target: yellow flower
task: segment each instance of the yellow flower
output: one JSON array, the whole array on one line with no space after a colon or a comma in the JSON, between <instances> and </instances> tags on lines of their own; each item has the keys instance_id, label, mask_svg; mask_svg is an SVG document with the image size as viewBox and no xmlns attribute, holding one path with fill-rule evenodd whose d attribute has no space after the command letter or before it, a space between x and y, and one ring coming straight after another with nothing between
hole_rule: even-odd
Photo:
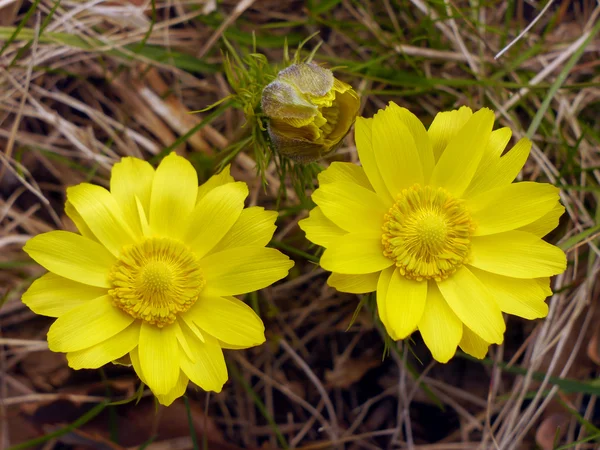
<instances>
[{"instance_id":1,"label":"yellow flower","mask_svg":"<svg viewBox=\"0 0 600 450\"><path fill-rule=\"evenodd\" d=\"M155 169L143 160L127 157L113 167L109 191L100 186L83 183L67 189L66 212L82 234L54 230L37 236L25 243L24 251L50 272L34 282L23 296L23 302L36 313L57 318L48 332L49 349L56 352L65 352L70 366L75 369L95 368L128 355L138 376L147 384L162 404L168 405L184 393L189 380L206 390L219 392L228 377L222 348L240 349L259 345L265 341L263 323L251 308L233 296L261 289L286 276L293 263L277 250L265 247L274 233L276 214L259 207L243 208L248 192L247 184L233 181L228 168L199 187L195 169L183 158L171 153Z\"/></svg>"},{"instance_id":2,"label":"yellow flower","mask_svg":"<svg viewBox=\"0 0 600 450\"><path fill-rule=\"evenodd\" d=\"M474 113L468 108L438 114L428 130L407 110L391 103L371 119L358 118L356 126L356 143L362 167L347 163L334 163L319 176L320 187L311 196L317 205L300 225L309 240L326 248L321 259L322 268L333 272L327 282L340 291L355 293L377 292L378 313L389 335L396 340L403 339L418 329L436 361L447 362L455 353L457 346L473 356L484 358L490 343L502 343L505 327L502 312L530 319L546 317L548 309L544 299L551 294L548 277L564 272L566 265L565 253L541 239L556 226L564 208L560 205L558 189L551 185L532 182L512 183L527 159L532 143L522 138L507 154L501 155L512 134L508 127L492 131L495 115L487 108Z\"/></svg>"},{"instance_id":3,"label":"yellow flower","mask_svg":"<svg viewBox=\"0 0 600 450\"><path fill-rule=\"evenodd\" d=\"M358 96L351 86L336 79L331 71L312 63L294 64L279 72L277 78L263 89L262 100L262 110L269 119L268 130L272 143L278 152L300 162L308 162L316 160L336 149L353 124L359 109L360 101Z\"/></svg>"}]
</instances>

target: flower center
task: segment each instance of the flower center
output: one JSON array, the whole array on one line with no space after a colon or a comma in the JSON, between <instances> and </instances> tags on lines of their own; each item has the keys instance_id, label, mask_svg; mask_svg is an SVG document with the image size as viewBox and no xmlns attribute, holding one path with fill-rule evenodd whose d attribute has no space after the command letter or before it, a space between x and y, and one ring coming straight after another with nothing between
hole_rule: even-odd
<instances>
[{"instance_id":1,"label":"flower center","mask_svg":"<svg viewBox=\"0 0 600 450\"><path fill-rule=\"evenodd\" d=\"M440 281L448 277L464 264L469 255L470 239L474 229L474 225L463 201L455 198L443 188L415 185L399 193L395 203L384 217L382 241L385 256L393 260L403 276L415 280L434 279Z\"/></svg>"},{"instance_id":2,"label":"flower center","mask_svg":"<svg viewBox=\"0 0 600 450\"><path fill-rule=\"evenodd\" d=\"M135 318L160 327L173 323L176 319L177 314L187 311L196 301L205 284L202 272L195 255L181 242L166 238L151 238L124 248L119 259L112 267L109 276L111 287L109 293L114 305Z\"/></svg>"}]
</instances>

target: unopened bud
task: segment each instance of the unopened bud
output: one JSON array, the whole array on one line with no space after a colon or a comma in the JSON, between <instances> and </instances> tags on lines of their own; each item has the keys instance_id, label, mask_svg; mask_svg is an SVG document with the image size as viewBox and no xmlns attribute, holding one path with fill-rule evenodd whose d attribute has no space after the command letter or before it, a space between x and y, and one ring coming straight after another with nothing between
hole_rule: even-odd
<instances>
[{"instance_id":1,"label":"unopened bud","mask_svg":"<svg viewBox=\"0 0 600 450\"><path fill-rule=\"evenodd\" d=\"M351 128L357 115L360 103L358 95L351 86L336 79L331 71L312 63L294 64L279 72L277 78L264 88L262 95L262 110L269 119L268 130L272 143L278 152L299 162L308 162L316 160L334 151Z\"/></svg>"}]
</instances>

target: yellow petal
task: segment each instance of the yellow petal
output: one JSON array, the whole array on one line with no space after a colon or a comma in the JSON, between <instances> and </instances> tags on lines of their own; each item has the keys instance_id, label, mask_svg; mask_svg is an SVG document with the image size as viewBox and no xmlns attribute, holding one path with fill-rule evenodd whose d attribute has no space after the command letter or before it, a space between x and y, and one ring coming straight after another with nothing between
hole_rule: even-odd
<instances>
[{"instance_id":1,"label":"yellow petal","mask_svg":"<svg viewBox=\"0 0 600 450\"><path fill-rule=\"evenodd\" d=\"M166 394L157 395L153 392L159 402L160 403L165 406L169 406L173 401L181 396L185 393L189 379L180 369L176 385ZM143 375L139 358L138 348L134 348L130 353L130 357L134 370L142 382L147 385L146 379Z\"/></svg>"},{"instance_id":2,"label":"yellow petal","mask_svg":"<svg viewBox=\"0 0 600 450\"><path fill-rule=\"evenodd\" d=\"M181 368L191 381L206 391L220 392L228 377L227 369L221 348L218 342L213 336L206 334L204 343L198 339L187 329L183 327L184 334L196 358L195 362L190 361L186 356L182 356L181 361Z\"/></svg>"},{"instance_id":3,"label":"yellow petal","mask_svg":"<svg viewBox=\"0 0 600 450\"><path fill-rule=\"evenodd\" d=\"M505 326L501 311L490 292L476 276L464 266L447 279L437 284L445 300L460 320L485 340L494 343L502 343Z\"/></svg>"},{"instance_id":4,"label":"yellow petal","mask_svg":"<svg viewBox=\"0 0 600 450\"><path fill-rule=\"evenodd\" d=\"M185 394L189 381L188 377L186 376L184 372L180 370L178 379L176 384L167 394L161 395L156 395L158 402L163 405L169 407L173 402L173 401Z\"/></svg>"},{"instance_id":5,"label":"yellow petal","mask_svg":"<svg viewBox=\"0 0 600 450\"><path fill-rule=\"evenodd\" d=\"M382 199L385 204L393 204L394 198L390 194L382 178L375 159L375 155L372 144L372 129L373 119L366 119L358 116L355 125L355 137L358 155L362 166L368 178L371 185L375 191Z\"/></svg>"},{"instance_id":6,"label":"yellow petal","mask_svg":"<svg viewBox=\"0 0 600 450\"><path fill-rule=\"evenodd\" d=\"M354 184L357 184L369 190L374 191L363 168L353 163L341 162L335 161L326 169L318 175L319 185L322 185L338 181L342 181Z\"/></svg>"},{"instance_id":7,"label":"yellow petal","mask_svg":"<svg viewBox=\"0 0 600 450\"><path fill-rule=\"evenodd\" d=\"M487 145L494 121L494 113L486 107L475 113L450 141L437 162L431 178L432 185L444 188L456 197L460 197L469 185L476 171Z\"/></svg>"},{"instance_id":8,"label":"yellow petal","mask_svg":"<svg viewBox=\"0 0 600 450\"><path fill-rule=\"evenodd\" d=\"M186 317L190 317L197 326L222 342L242 348L257 346L265 342L264 330L265 330L263 322L253 309L241 301L233 297L226 298L220 297L208 297L202 295L190 310L185 313Z\"/></svg>"},{"instance_id":9,"label":"yellow petal","mask_svg":"<svg viewBox=\"0 0 600 450\"><path fill-rule=\"evenodd\" d=\"M424 311L418 326L420 332L426 345L430 350L435 360L442 363L448 362L454 355L462 336L463 324L449 306L441 294L435 282L428 282L427 298Z\"/></svg>"},{"instance_id":10,"label":"yellow petal","mask_svg":"<svg viewBox=\"0 0 600 450\"><path fill-rule=\"evenodd\" d=\"M400 274L399 269L396 269L393 273L388 288L385 303L387 319L390 325L393 329L398 339L404 339L417 329L418 324L422 317L426 302L427 294L427 282L423 281L419 282L406 278Z\"/></svg>"},{"instance_id":11,"label":"yellow petal","mask_svg":"<svg viewBox=\"0 0 600 450\"><path fill-rule=\"evenodd\" d=\"M96 242L100 242L98 240L91 230L87 225L81 216L69 201L67 200L65 204L65 213L71 220L75 225L77 229L81 235Z\"/></svg>"},{"instance_id":12,"label":"yellow petal","mask_svg":"<svg viewBox=\"0 0 600 450\"><path fill-rule=\"evenodd\" d=\"M469 197L496 187L503 186L511 183L518 175L525 163L529 155L531 147L531 143L528 139L523 138L506 154L500 158L496 158L482 163L465 194L464 197Z\"/></svg>"},{"instance_id":13,"label":"yellow petal","mask_svg":"<svg viewBox=\"0 0 600 450\"><path fill-rule=\"evenodd\" d=\"M110 338L128 327L135 320L129 315L124 313L112 305L111 297L107 295L88 301L62 315L53 323L48 332L48 342L50 350L57 352L73 352L91 347Z\"/></svg>"},{"instance_id":14,"label":"yellow petal","mask_svg":"<svg viewBox=\"0 0 600 450\"><path fill-rule=\"evenodd\" d=\"M161 395L169 393L176 385L179 377L180 365L180 360L184 357L179 350L179 347L176 335L176 326L173 324L160 328L144 322L141 327L138 347L140 366L147 384L156 395Z\"/></svg>"},{"instance_id":15,"label":"yellow petal","mask_svg":"<svg viewBox=\"0 0 600 450\"><path fill-rule=\"evenodd\" d=\"M323 185L314 192L312 196L313 201L320 207L324 215L341 228L347 231L369 233L380 236L385 214L390 209L383 204L377 194L358 185L340 181Z\"/></svg>"},{"instance_id":16,"label":"yellow petal","mask_svg":"<svg viewBox=\"0 0 600 450\"><path fill-rule=\"evenodd\" d=\"M106 340L99 343L91 347L81 350L67 353L67 360L70 367L76 370L83 369L95 369L120 358L127 354L137 346L139 341L140 327L140 322L133 322L127 328Z\"/></svg>"},{"instance_id":17,"label":"yellow petal","mask_svg":"<svg viewBox=\"0 0 600 450\"><path fill-rule=\"evenodd\" d=\"M317 206L311 210L309 217L298 222L299 227L304 231L308 240L316 244L326 248L330 246L340 237L348 233L338 226L323 214L321 208Z\"/></svg>"},{"instance_id":18,"label":"yellow petal","mask_svg":"<svg viewBox=\"0 0 600 450\"><path fill-rule=\"evenodd\" d=\"M200 262L207 283L204 294L208 296L238 295L262 289L287 276L289 270L294 264L289 258L276 249L256 247L238 247L211 254L204 258Z\"/></svg>"},{"instance_id":19,"label":"yellow petal","mask_svg":"<svg viewBox=\"0 0 600 450\"><path fill-rule=\"evenodd\" d=\"M320 263L322 267L326 270L343 274L367 274L382 270L392 265L393 261L383 255L383 251L381 241L381 237L375 237L358 233L348 233L337 240L331 246L326 249L321 258Z\"/></svg>"},{"instance_id":20,"label":"yellow petal","mask_svg":"<svg viewBox=\"0 0 600 450\"><path fill-rule=\"evenodd\" d=\"M52 273L47 273L34 281L27 291L23 294L22 299L23 303L28 306L31 310L37 314L53 317L58 317L79 306L86 302L107 294L107 290L104 288L95 287L73 281L59 276Z\"/></svg>"},{"instance_id":21,"label":"yellow petal","mask_svg":"<svg viewBox=\"0 0 600 450\"><path fill-rule=\"evenodd\" d=\"M114 255L118 257L123 246L133 243L136 237L130 226L126 223L125 218L117 202L108 190L100 186L84 183L67 188L67 197L70 204L74 207L98 240Z\"/></svg>"},{"instance_id":22,"label":"yellow petal","mask_svg":"<svg viewBox=\"0 0 600 450\"><path fill-rule=\"evenodd\" d=\"M476 224L475 235L480 236L498 233L515 229L533 222L548 213L556 204L559 198L559 189L549 184L530 182L522 182L502 186L484 192L468 200L467 205Z\"/></svg>"},{"instance_id":23,"label":"yellow petal","mask_svg":"<svg viewBox=\"0 0 600 450\"><path fill-rule=\"evenodd\" d=\"M473 180L466 192L470 192L477 178L481 176L483 172L488 172L493 165L497 165L506 146L510 140L512 133L511 129L507 127L502 127L504 128L492 131L480 163Z\"/></svg>"},{"instance_id":24,"label":"yellow petal","mask_svg":"<svg viewBox=\"0 0 600 450\"><path fill-rule=\"evenodd\" d=\"M163 159L156 171L153 181L150 205L149 224L154 233L159 236L179 238L187 227L190 216L195 206L198 188L197 174L192 165L185 159L172 153Z\"/></svg>"},{"instance_id":25,"label":"yellow petal","mask_svg":"<svg viewBox=\"0 0 600 450\"><path fill-rule=\"evenodd\" d=\"M553 209L537 220L529 224L519 228L519 231L527 232L541 238L545 236L558 226L560 217L565 213L565 207L558 202Z\"/></svg>"},{"instance_id":26,"label":"yellow petal","mask_svg":"<svg viewBox=\"0 0 600 450\"><path fill-rule=\"evenodd\" d=\"M102 245L85 237L69 232L57 230L38 235L28 240L23 249L34 260L48 270L71 280L99 287L110 288L107 277L111 266L116 260L112 254Z\"/></svg>"},{"instance_id":27,"label":"yellow petal","mask_svg":"<svg viewBox=\"0 0 600 450\"><path fill-rule=\"evenodd\" d=\"M479 269L498 274L518 278L536 278L552 276L562 273L566 268L566 257L563 251L557 247L552 245L529 233L518 231L509 231L488 236L473 237L471 244L471 260L469 264Z\"/></svg>"},{"instance_id":28,"label":"yellow petal","mask_svg":"<svg viewBox=\"0 0 600 450\"><path fill-rule=\"evenodd\" d=\"M504 127L493 131L492 132L486 148L486 151L482 159L482 163L487 161L498 160L502 155L512 136L512 130L508 127Z\"/></svg>"},{"instance_id":29,"label":"yellow petal","mask_svg":"<svg viewBox=\"0 0 600 450\"><path fill-rule=\"evenodd\" d=\"M138 347L135 347L129 354L133 368L137 375L144 384L148 385L148 384L144 375L141 369L141 364L140 364Z\"/></svg>"},{"instance_id":30,"label":"yellow petal","mask_svg":"<svg viewBox=\"0 0 600 450\"><path fill-rule=\"evenodd\" d=\"M196 206L191 216L188 220L189 225L183 239L200 259L205 255L224 237L238 219L244 207L244 201L248 194L248 186L242 182L236 182L217 187L209 192Z\"/></svg>"},{"instance_id":31,"label":"yellow petal","mask_svg":"<svg viewBox=\"0 0 600 450\"><path fill-rule=\"evenodd\" d=\"M373 292L376 290L380 272L371 273L359 275L356 274L352 275L347 275L336 273L331 274L327 281L328 285L333 287L339 291L343 292L360 294L365 293Z\"/></svg>"},{"instance_id":32,"label":"yellow petal","mask_svg":"<svg viewBox=\"0 0 600 450\"><path fill-rule=\"evenodd\" d=\"M142 205L145 217L148 217L150 206L150 199L152 184L155 172L153 167L146 161L132 157L123 157L120 162L114 165L111 172L110 185L110 189L111 193L119 205L127 222L138 235L142 234L136 197Z\"/></svg>"},{"instance_id":33,"label":"yellow petal","mask_svg":"<svg viewBox=\"0 0 600 450\"><path fill-rule=\"evenodd\" d=\"M227 233L209 253L216 253L231 248L249 246L265 247L271 239L276 229L275 222L278 216L277 211L270 211L266 210L262 207L254 206L243 210L235 223Z\"/></svg>"},{"instance_id":34,"label":"yellow petal","mask_svg":"<svg viewBox=\"0 0 600 450\"><path fill-rule=\"evenodd\" d=\"M465 325L463 325L463 329L462 336L461 340L459 344L460 348L466 353L474 357L479 359L483 359L486 355L490 344L484 340Z\"/></svg>"},{"instance_id":35,"label":"yellow petal","mask_svg":"<svg viewBox=\"0 0 600 450\"><path fill-rule=\"evenodd\" d=\"M389 336L394 340L399 340L394 328L389 320L387 312L387 295L388 289L392 276L396 269L395 265L382 271L381 272L378 281L376 295L377 306L379 317L385 328Z\"/></svg>"},{"instance_id":36,"label":"yellow petal","mask_svg":"<svg viewBox=\"0 0 600 450\"><path fill-rule=\"evenodd\" d=\"M395 197L404 189L416 184L423 184L424 180L423 168L418 150L414 139L409 129L399 116L397 109L393 109L392 102L385 110L381 110L373 117L372 134L372 143L378 168L391 197Z\"/></svg>"},{"instance_id":37,"label":"yellow petal","mask_svg":"<svg viewBox=\"0 0 600 450\"><path fill-rule=\"evenodd\" d=\"M203 184L198 187L196 203L200 202L208 192L215 188L226 184L235 182L234 178L230 174L230 165L228 165L219 173L214 175L210 178Z\"/></svg>"},{"instance_id":38,"label":"yellow petal","mask_svg":"<svg viewBox=\"0 0 600 450\"><path fill-rule=\"evenodd\" d=\"M463 196L466 197L485 191L481 189L477 189L478 185L483 181L485 184L484 176L495 176L495 174L491 173L491 168L498 165L501 156L512 135L511 129L507 127L504 127L500 129L492 131L488 142L480 163L471 183L465 192Z\"/></svg>"},{"instance_id":39,"label":"yellow petal","mask_svg":"<svg viewBox=\"0 0 600 450\"><path fill-rule=\"evenodd\" d=\"M432 145L427 131L420 120L411 112L407 109L399 106L390 101L389 108L408 129L414 140L422 165L424 178L426 183L431 176L435 163Z\"/></svg>"},{"instance_id":40,"label":"yellow petal","mask_svg":"<svg viewBox=\"0 0 600 450\"><path fill-rule=\"evenodd\" d=\"M446 112L441 112L436 115L428 130L428 134L432 145L435 159L437 161L449 143L469 120L473 114L470 108L463 106L460 109Z\"/></svg>"},{"instance_id":41,"label":"yellow petal","mask_svg":"<svg viewBox=\"0 0 600 450\"><path fill-rule=\"evenodd\" d=\"M539 284L538 279L518 279L494 274L474 268L470 268L473 273L486 287L490 291L501 310L506 313L511 314L528 319L533 319L546 317L548 313L548 305L544 302L548 295L545 289Z\"/></svg>"}]
</instances>

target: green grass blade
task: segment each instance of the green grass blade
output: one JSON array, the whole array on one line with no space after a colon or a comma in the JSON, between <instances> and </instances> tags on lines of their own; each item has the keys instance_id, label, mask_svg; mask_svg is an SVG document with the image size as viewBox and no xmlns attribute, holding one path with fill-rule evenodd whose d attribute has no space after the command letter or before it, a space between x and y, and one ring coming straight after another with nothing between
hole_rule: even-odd
<instances>
[{"instance_id":1,"label":"green grass blade","mask_svg":"<svg viewBox=\"0 0 600 450\"><path fill-rule=\"evenodd\" d=\"M527 131L526 135L530 140L538 129L549 106L556 93L561 87L572 69L583 54L586 48L600 30L600 20L594 26L587 37L581 45L568 60L552 85L534 117L530 126Z\"/></svg>"},{"instance_id":2,"label":"green grass blade","mask_svg":"<svg viewBox=\"0 0 600 450\"><path fill-rule=\"evenodd\" d=\"M79 428L102 412L109 403L107 400L98 404L71 424L53 432L45 435L8 448L7 450L20 450L37 446L46 442L52 439L57 438Z\"/></svg>"},{"instance_id":3,"label":"green grass blade","mask_svg":"<svg viewBox=\"0 0 600 450\"><path fill-rule=\"evenodd\" d=\"M0 50L0 57L11 43L16 40L28 21L31 17L37 8L41 0L35 0L29 9L24 16L20 23L12 29L14 30L10 36ZM33 39L33 31L31 34Z\"/></svg>"},{"instance_id":4,"label":"green grass blade","mask_svg":"<svg viewBox=\"0 0 600 450\"><path fill-rule=\"evenodd\" d=\"M281 447L285 449L290 448L285 438L279 429L278 425L268 411L265 405L257 394L242 376L236 366L232 363L228 363L227 365L229 373L239 382L241 383L245 391L248 393L263 416L267 421L273 430Z\"/></svg>"}]
</instances>

